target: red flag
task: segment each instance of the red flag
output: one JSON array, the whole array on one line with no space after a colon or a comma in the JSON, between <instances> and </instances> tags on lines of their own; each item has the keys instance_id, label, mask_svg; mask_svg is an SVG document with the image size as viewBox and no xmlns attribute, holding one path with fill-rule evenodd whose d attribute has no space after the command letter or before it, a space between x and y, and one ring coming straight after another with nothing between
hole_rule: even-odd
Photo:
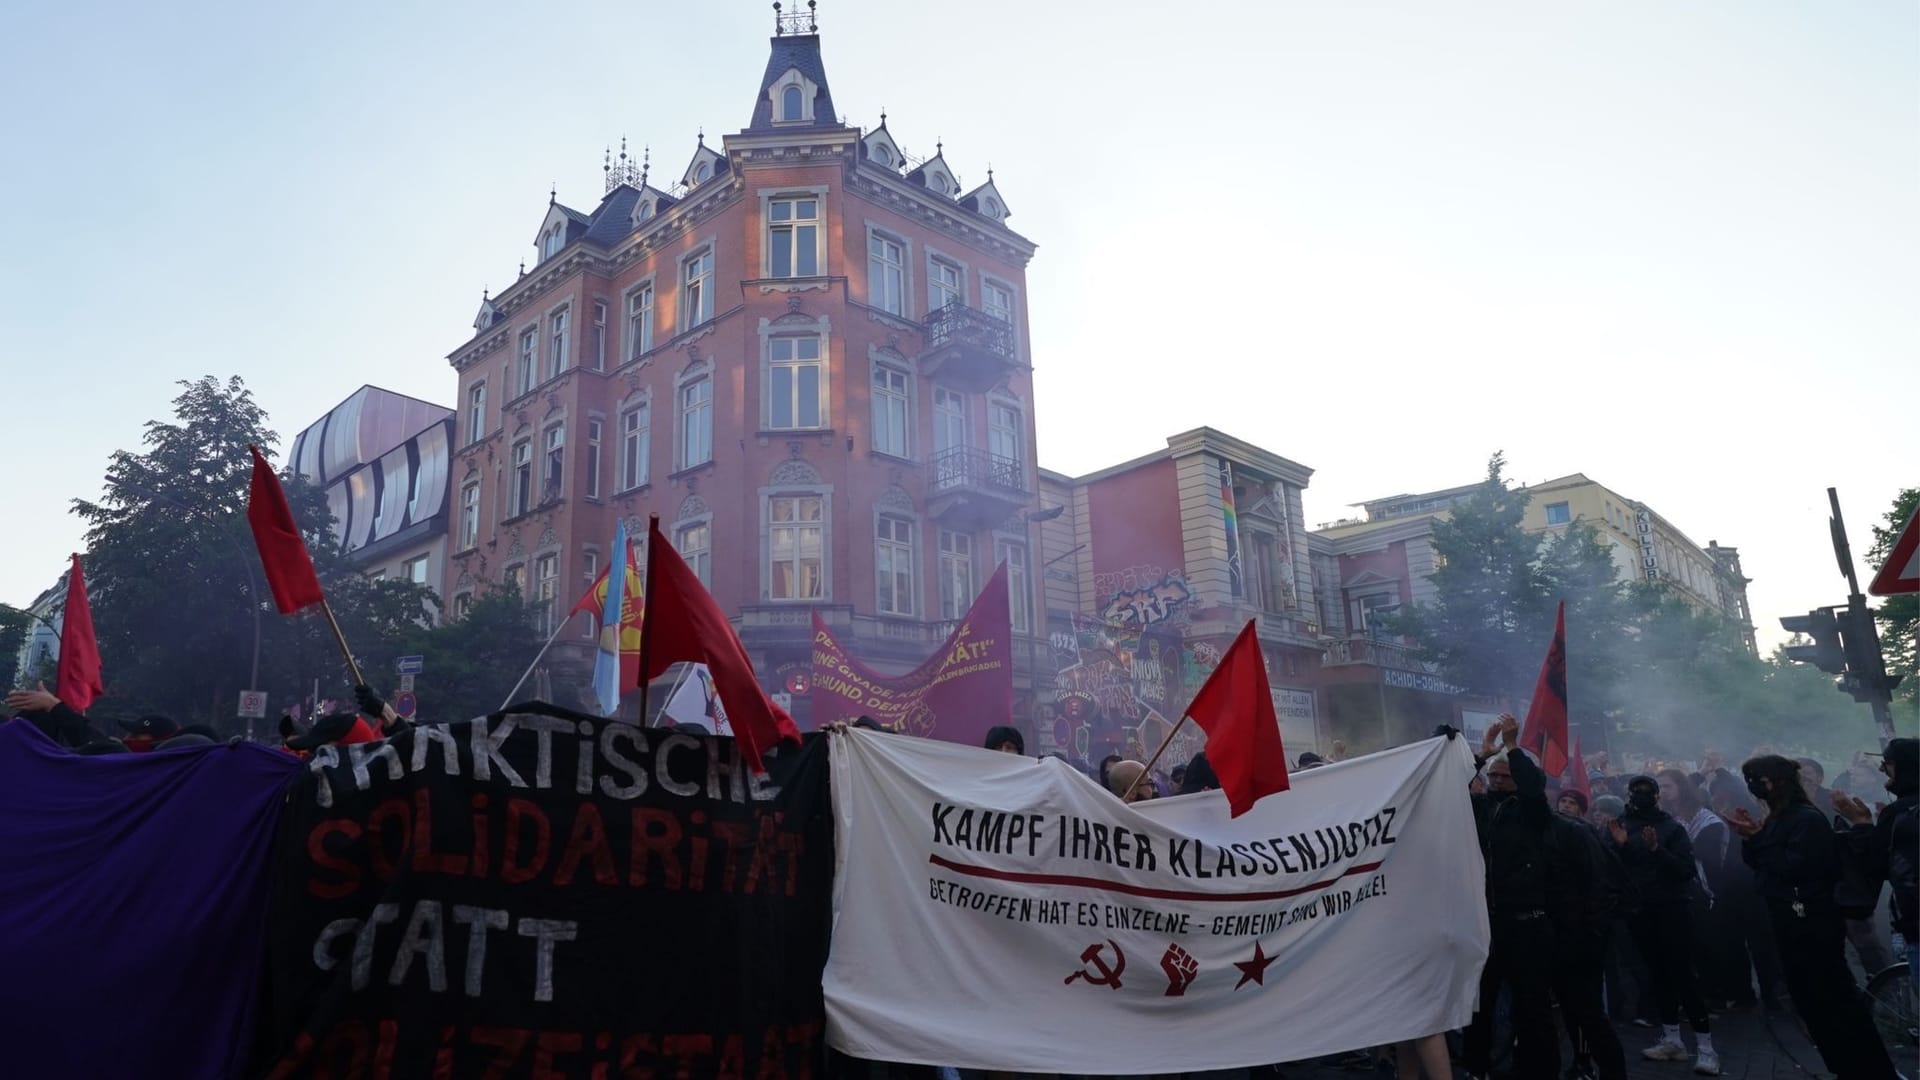
<instances>
[{"instance_id":1,"label":"red flag","mask_svg":"<svg viewBox=\"0 0 1920 1080\"><path fill-rule=\"evenodd\" d=\"M639 677L647 681L657 677L676 661L706 663L719 699L750 769L765 773L762 755L778 741L799 741L799 731L790 717L772 701L757 680L747 653L728 620L696 576L662 534L656 520L651 523L647 549L646 584L647 609L643 623L645 661Z\"/></svg>"},{"instance_id":2,"label":"red flag","mask_svg":"<svg viewBox=\"0 0 1920 1080\"><path fill-rule=\"evenodd\" d=\"M310 557L278 478L256 446L249 445L253 466L247 515L277 608L283 614L291 614L311 605L323 602L324 596Z\"/></svg>"},{"instance_id":3,"label":"red flag","mask_svg":"<svg viewBox=\"0 0 1920 1080\"><path fill-rule=\"evenodd\" d=\"M1575 735L1573 739L1570 762L1571 776L1562 784L1562 790L1576 790L1586 797L1589 807L1591 804L1592 794L1587 770L1581 748L1579 737Z\"/></svg>"},{"instance_id":4,"label":"red flag","mask_svg":"<svg viewBox=\"0 0 1920 1080\"><path fill-rule=\"evenodd\" d=\"M1272 694L1255 632L1255 624L1250 620L1193 699L1186 713L1207 732L1206 755L1228 797L1233 818L1242 815L1264 796L1290 787Z\"/></svg>"},{"instance_id":5,"label":"red flag","mask_svg":"<svg viewBox=\"0 0 1920 1080\"><path fill-rule=\"evenodd\" d=\"M1557 614L1554 636L1541 668L1518 743L1520 747L1535 752L1540 758L1543 771L1552 776L1563 776L1568 764L1569 740L1566 676L1565 605L1561 600Z\"/></svg>"},{"instance_id":6,"label":"red flag","mask_svg":"<svg viewBox=\"0 0 1920 1080\"><path fill-rule=\"evenodd\" d=\"M72 710L83 712L103 693L102 666L91 616L89 601L79 556L75 553L72 557L63 612L57 668L55 696Z\"/></svg>"}]
</instances>

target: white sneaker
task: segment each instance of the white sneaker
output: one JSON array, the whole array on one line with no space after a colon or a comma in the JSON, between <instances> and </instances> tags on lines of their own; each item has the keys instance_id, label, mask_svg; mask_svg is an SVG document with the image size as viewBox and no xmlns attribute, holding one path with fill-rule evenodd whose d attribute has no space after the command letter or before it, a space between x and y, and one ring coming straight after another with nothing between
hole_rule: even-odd
<instances>
[{"instance_id":1,"label":"white sneaker","mask_svg":"<svg viewBox=\"0 0 1920 1080\"><path fill-rule=\"evenodd\" d=\"M1696 1056L1693 1070L1695 1074L1703 1076L1719 1076L1723 1073L1716 1052L1712 1050L1700 1050Z\"/></svg>"},{"instance_id":2,"label":"white sneaker","mask_svg":"<svg viewBox=\"0 0 1920 1080\"><path fill-rule=\"evenodd\" d=\"M1657 1061L1685 1061L1690 1056L1682 1043L1676 1039L1663 1039L1642 1051L1643 1057L1648 1060Z\"/></svg>"}]
</instances>

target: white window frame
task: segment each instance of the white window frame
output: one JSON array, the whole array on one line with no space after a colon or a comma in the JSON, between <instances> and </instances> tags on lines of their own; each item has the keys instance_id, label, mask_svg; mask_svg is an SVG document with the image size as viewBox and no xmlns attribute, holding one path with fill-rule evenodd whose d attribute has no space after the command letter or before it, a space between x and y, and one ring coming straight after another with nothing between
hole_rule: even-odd
<instances>
[{"instance_id":1,"label":"white window frame","mask_svg":"<svg viewBox=\"0 0 1920 1080\"><path fill-rule=\"evenodd\" d=\"M929 461L938 465L941 458L947 451L970 448L972 436L970 399L966 394L948 387L936 385L933 392L932 432L929 438ZM958 402L960 406L958 430L960 442L942 445L942 437L948 427L948 418L954 415L950 410L942 410L941 403L942 398ZM949 476L936 474L934 481L936 491Z\"/></svg>"},{"instance_id":2,"label":"white window frame","mask_svg":"<svg viewBox=\"0 0 1920 1080\"><path fill-rule=\"evenodd\" d=\"M550 311L548 317L550 343L547 379L556 378L568 369L570 354L570 326L571 302L560 304Z\"/></svg>"},{"instance_id":3,"label":"white window frame","mask_svg":"<svg viewBox=\"0 0 1920 1080\"><path fill-rule=\"evenodd\" d=\"M981 309L985 314L1002 319L1010 328L1017 325L1018 301L1017 291L1009 284L999 279L983 274L982 283ZM1007 302L1003 309L989 302L995 292L1003 293Z\"/></svg>"},{"instance_id":4,"label":"white window frame","mask_svg":"<svg viewBox=\"0 0 1920 1080\"><path fill-rule=\"evenodd\" d=\"M597 500L600 496L601 474L604 427L604 418L595 415L589 417L586 422L585 455L583 462L584 493L587 498Z\"/></svg>"},{"instance_id":5,"label":"white window frame","mask_svg":"<svg viewBox=\"0 0 1920 1080\"><path fill-rule=\"evenodd\" d=\"M423 554L403 561L401 568L401 575L404 580L423 585L427 585L431 563L431 555ZM418 567L418 577L414 572Z\"/></svg>"},{"instance_id":6,"label":"white window frame","mask_svg":"<svg viewBox=\"0 0 1920 1080\"><path fill-rule=\"evenodd\" d=\"M925 267L927 286L927 314L930 316L946 304L955 301L966 307L970 302L969 282L971 270L965 261L929 246L926 250ZM958 289L956 296L946 300L936 299L936 288L945 293L937 273L936 267L944 267L954 272Z\"/></svg>"},{"instance_id":7,"label":"white window frame","mask_svg":"<svg viewBox=\"0 0 1920 1080\"><path fill-rule=\"evenodd\" d=\"M548 425L542 429L537 498L536 505L543 506L560 500L564 494L566 438L566 424L562 421Z\"/></svg>"},{"instance_id":8,"label":"white window frame","mask_svg":"<svg viewBox=\"0 0 1920 1080\"><path fill-rule=\"evenodd\" d=\"M609 307L607 301L596 298L591 302L592 370L604 371L606 367L607 347L609 340Z\"/></svg>"},{"instance_id":9,"label":"white window frame","mask_svg":"<svg viewBox=\"0 0 1920 1080\"><path fill-rule=\"evenodd\" d=\"M868 262L867 301L870 306L903 319L909 318L911 289L908 267L911 256L911 244L899 235L868 225L867 230L867 250ZM890 245L898 251L898 263L890 263L874 251L877 244ZM891 297L893 305L889 307L887 291L882 285L889 267L899 275Z\"/></svg>"},{"instance_id":10,"label":"white window frame","mask_svg":"<svg viewBox=\"0 0 1920 1080\"><path fill-rule=\"evenodd\" d=\"M875 612L884 615L911 617L918 611L918 555L920 521L916 515L895 510L877 510L874 517ZM888 574L882 567L884 551L890 561L905 558L906 589L900 587L901 571L896 562L892 567L894 606L888 607L883 599L882 580ZM881 535L897 526L905 526L908 538L902 542L894 535Z\"/></svg>"},{"instance_id":11,"label":"white window frame","mask_svg":"<svg viewBox=\"0 0 1920 1080\"><path fill-rule=\"evenodd\" d=\"M649 483L651 428L651 394L644 393L623 403L620 408L620 438L618 492L631 492ZM630 427L630 418L637 415L640 420L637 430Z\"/></svg>"},{"instance_id":12,"label":"white window frame","mask_svg":"<svg viewBox=\"0 0 1920 1080\"><path fill-rule=\"evenodd\" d=\"M477 546L480 521L480 496L481 482L476 479L462 483L461 490L459 540L459 551L469 550Z\"/></svg>"},{"instance_id":13,"label":"white window frame","mask_svg":"<svg viewBox=\"0 0 1920 1080\"><path fill-rule=\"evenodd\" d=\"M912 372L899 364L873 358L870 362L869 396L870 400L871 448L874 452L910 460L913 448L914 380ZM898 405L898 441L882 444L883 432L889 432L895 419L889 415L883 423L882 414L883 405ZM880 384L882 373L899 381L898 392L890 387L883 389Z\"/></svg>"},{"instance_id":14,"label":"white window frame","mask_svg":"<svg viewBox=\"0 0 1920 1080\"><path fill-rule=\"evenodd\" d=\"M936 529L937 556L936 561L939 590L940 617L942 621L953 621L963 618L977 595L976 570L976 547L974 535L960 530ZM965 552L950 549L950 543L964 541Z\"/></svg>"},{"instance_id":15,"label":"white window frame","mask_svg":"<svg viewBox=\"0 0 1920 1080\"><path fill-rule=\"evenodd\" d=\"M704 325L715 317L716 306L713 295L716 275L716 246L712 240L706 240L683 256L678 263L678 290L679 302L676 306L682 332ZM703 272L692 278L688 272L695 267L703 268ZM698 295L699 303L689 303L689 296ZM694 287L697 281L699 287L696 295Z\"/></svg>"},{"instance_id":16,"label":"white window frame","mask_svg":"<svg viewBox=\"0 0 1920 1080\"><path fill-rule=\"evenodd\" d=\"M523 329L520 338L519 360L521 367L517 396L523 396L531 392L538 385L540 330L538 323Z\"/></svg>"},{"instance_id":17,"label":"white window frame","mask_svg":"<svg viewBox=\"0 0 1920 1080\"><path fill-rule=\"evenodd\" d=\"M828 523L831 506L831 496L806 487L782 489L762 495L763 598L771 603L817 603L829 600L831 595L827 580L831 561L831 547ZM819 552L819 592L815 595L777 596L774 592L775 575L774 570L774 534L785 528L797 533L810 524L817 524L820 533ZM821 516L813 520L796 517L784 523L774 521L776 504L792 502L797 512L801 500L816 500L819 504ZM800 566L800 540L796 534L794 548L794 566Z\"/></svg>"},{"instance_id":18,"label":"white window frame","mask_svg":"<svg viewBox=\"0 0 1920 1080\"><path fill-rule=\"evenodd\" d=\"M471 445L481 440L487 434L486 427L487 381L483 376L468 388L468 437L465 445Z\"/></svg>"},{"instance_id":19,"label":"white window frame","mask_svg":"<svg viewBox=\"0 0 1920 1080\"><path fill-rule=\"evenodd\" d=\"M1012 628L1015 633L1028 634L1032 632L1032 582L1029 545L1021 540L995 537L996 564L1006 563Z\"/></svg>"},{"instance_id":20,"label":"white window frame","mask_svg":"<svg viewBox=\"0 0 1920 1080\"><path fill-rule=\"evenodd\" d=\"M817 278L827 274L826 222L826 186L759 190L762 231L761 274L763 278L788 280ZM800 273L802 246L796 242L799 229L812 227L814 268L812 273ZM783 204L793 204L796 210L801 202L813 202L816 216L810 219L789 218L785 221L775 221L776 208ZM784 267L775 265L773 251L775 234L782 231L797 235L789 243L790 263Z\"/></svg>"},{"instance_id":21,"label":"white window frame","mask_svg":"<svg viewBox=\"0 0 1920 1080\"><path fill-rule=\"evenodd\" d=\"M527 564L523 561L510 564L504 568L502 574L502 587L514 590L524 603L530 599L526 586L528 574Z\"/></svg>"},{"instance_id":22,"label":"white window frame","mask_svg":"<svg viewBox=\"0 0 1920 1080\"><path fill-rule=\"evenodd\" d=\"M625 294L626 362L637 360L654 347L655 302L654 277L649 277L628 289Z\"/></svg>"},{"instance_id":23,"label":"white window frame","mask_svg":"<svg viewBox=\"0 0 1920 1080\"><path fill-rule=\"evenodd\" d=\"M703 465L713 460L713 450L715 396L717 388L714 370L712 364L703 364L677 378L675 385L675 454L676 472ZM689 418L696 410L689 407L687 394L690 389L702 383L706 385L706 396L701 404L704 414L704 440L703 455L698 457L689 452L689 441L693 431Z\"/></svg>"},{"instance_id":24,"label":"white window frame","mask_svg":"<svg viewBox=\"0 0 1920 1080\"><path fill-rule=\"evenodd\" d=\"M558 585L560 565L560 552L548 551L536 555L533 560L533 592L530 599L540 606L541 633L545 634L553 631L558 613L556 609L559 601ZM550 573L542 572L550 568Z\"/></svg>"},{"instance_id":25,"label":"white window frame","mask_svg":"<svg viewBox=\"0 0 1920 1080\"><path fill-rule=\"evenodd\" d=\"M533 456L533 439L531 435L513 442L509 467L508 518L515 518L530 512L535 504L535 464Z\"/></svg>"},{"instance_id":26,"label":"white window frame","mask_svg":"<svg viewBox=\"0 0 1920 1080\"><path fill-rule=\"evenodd\" d=\"M813 431L830 429L828 371L827 338L822 334L808 332L796 334L772 334L763 341L763 431ZM816 397L814 423L805 423L803 417L805 397L802 387L804 372L809 368L815 369ZM780 422L775 387L776 377L783 369L789 373L786 404L789 414L785 423ZM811 358L802 356L802 352L809 343L816 354ZM779 355L784 348L791 354L785 357Z\"/></svg>"},{"instance_id":27,"label":"white window frame","mask_svg":"<svg viewBox=\"0 0 1920 1080\"><path fill-rule=\"evenodd\" d=\"M675 522L673 527L672 542L675 549L704 586L711 588L712 543L711 514L705 514ZM702 532L703 546L695 547L689 543L688 534L698 529Z\"/></svg>"},{"instance_id":28,"label":"white window frame","mask_svg":"<svg viewBox=\"0 0 1920 1080\"><path fill-rule=\"evenodd\" d=\"M814 104L819 91L819 87L796 68L790 68L780 77L768 86L768 95L772 122L777 125L802 125L814 122ZM790 88L798 89L800 94L800 116L788 117L785 110L785 93Z\"/></svg>"},{"instance_id":29,"label":"white window frame","mask_svg":"<svg viewBox=\"0 0 1920 1080\"><path fill-rule=\"evenodd\" d=\"M599 552L597 548L590 545L583 548L582 555L583 579L589 588L597 580L599 568ZM600 611L588 610L581 637L586 640L597 640L599 633Z\"/></svg>"},{"instance_id":30,"label":"white window frame","mask_svg":"<svg viewBox=\"0 0 1920 1080\"><path fill-rule=\"evenodd\" d=\"M470 613L473 600L471 591L464 591L454 595L452 605L453 617L456 621L463 619Z\"/></svg>"},{"instance_id":31,"label":"white window frame","mask_svg":"<svg viewBox=\"0 0 1920 1080\"><path fill-rule=\"evenodd\" d=\"M987 402L987 449L992 458L1010 460L1018 464L1024 477L1026 455L1025 412L1017 401L1002 397L988 397ZM1011 431L1013 454L1002 453L1003 447L996 446L995 432ZM1011 429L995 424L995 416L997 409L1012 413L1013 423Z\"/></svg>"}]
</instances>

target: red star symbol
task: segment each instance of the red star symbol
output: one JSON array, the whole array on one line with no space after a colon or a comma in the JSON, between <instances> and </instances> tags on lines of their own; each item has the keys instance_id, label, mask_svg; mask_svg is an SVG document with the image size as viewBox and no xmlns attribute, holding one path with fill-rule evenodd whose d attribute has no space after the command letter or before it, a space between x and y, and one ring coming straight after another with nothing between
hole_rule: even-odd
<instances>
[{"instance_id":1,"label":"red star symbol","mask_svg":"<svg viewBox=\"0 0 1920 1080\"><path fill-rule=\"evenodd\" d=\"M1234 966L1241 970L1242 975L1234 988L1236 991L1250 981L1264 986L1263 976L1266 969L1276 958L1265 956L1260 943L1256 941L1255 953L1251 960L1243 962L1234 962Z\"/></svg>"}]
</instances>

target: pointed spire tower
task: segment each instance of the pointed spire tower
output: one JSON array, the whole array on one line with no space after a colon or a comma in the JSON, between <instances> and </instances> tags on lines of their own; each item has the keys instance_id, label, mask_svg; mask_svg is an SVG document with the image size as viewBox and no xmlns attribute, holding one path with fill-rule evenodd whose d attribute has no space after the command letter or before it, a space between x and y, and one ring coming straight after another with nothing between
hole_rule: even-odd
<instances>
[{"instance_id":1,"label":"pointed spire tower","mask_svg":"<svg viewBox=\"0 0 1920 1080\"><path fill-rule=\"evenodd\" d=\"M808 0L804 13L795 2L790 13L779 1L773 4L776 20L769 59L747 132L769 132L790 128L839 127L838 115L833 105L822 58L814 0Z\"/></svg>"}]
</instances>

